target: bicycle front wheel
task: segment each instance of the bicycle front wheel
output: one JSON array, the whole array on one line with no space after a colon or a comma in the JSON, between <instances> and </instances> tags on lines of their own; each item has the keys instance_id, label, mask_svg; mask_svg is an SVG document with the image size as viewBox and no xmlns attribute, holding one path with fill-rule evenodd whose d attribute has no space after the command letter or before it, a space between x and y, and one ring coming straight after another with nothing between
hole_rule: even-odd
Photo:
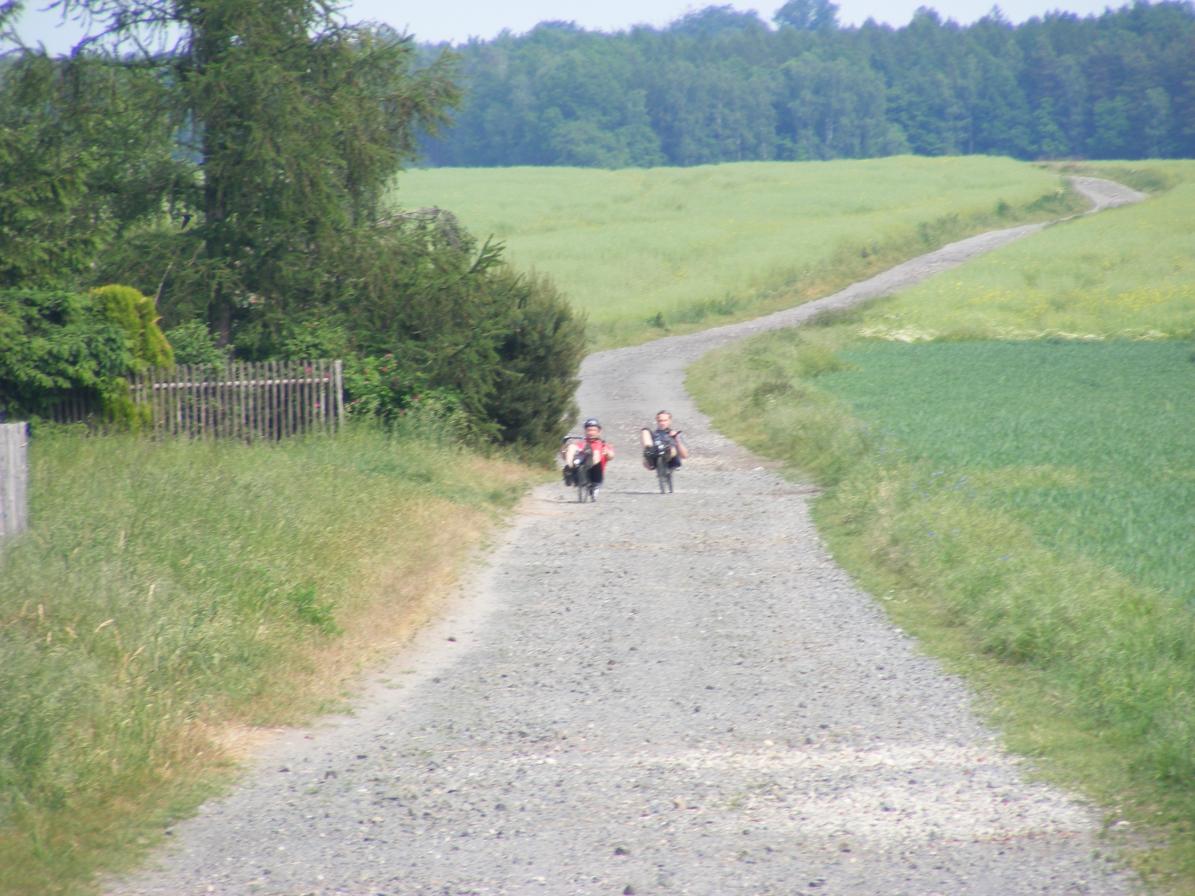
<instances>
[{"instance_id":1,"label":"bicycle front wheel","mask_svg":"<svg viewBox=\"0 0 1195 896\"><path fill-rule=\"evenodd\" d=\"M663 455L656 457L656 469L659 487L661 494L672 492L672 469L669 465L667 457Z\"/></svg>"}]
</instances>

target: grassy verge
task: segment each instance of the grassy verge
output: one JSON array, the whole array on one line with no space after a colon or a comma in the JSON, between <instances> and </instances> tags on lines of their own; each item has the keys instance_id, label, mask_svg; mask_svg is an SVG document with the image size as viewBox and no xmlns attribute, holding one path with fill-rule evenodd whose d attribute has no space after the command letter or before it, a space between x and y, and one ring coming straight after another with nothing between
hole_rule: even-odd
<instances>
[{"instance_id":1,"label":"grassy verge","mask_svg":"<svg viewBox=\"0 0 1195 896\"><path fill-rule=\"evenodd\" d=\"M708 357L690 371L689 387L721 430L826 486L814 509L819 526L839 561L924 645L974 682L1011 747L1032 756L1043 773L1098 800L1145 878L1162 893L1195 893L1195 646L1193 522L1195 371L1188 340L1195 331L1195 292L1189 229L1172 225L1195 214L1195 165L1162 165L1152 177L1173 187L1148 203L1069 223L824 326L774 334Z\"/></svg>"},{"instance_id":2,"label":"grassy verge","mask_svg":"<svg viewBox=\"0 0 1195 896\"><path fill-rule=\"evenodd\" d=\"M758 163L613 171L557 168L439 169L406 172L399 180L394 199L406 207L438 205L453 210L472 233L501 240L515 265L546 273L587 316L594 348L609 348L756 316L829 293L914 255L983 230L1057 217L1082 205L1066 191L1057 171L1004 159L979 157L937 158L901 157L821 163Z\"/></svg>"},{"instance_id":3,"label":"grassy verge","mask_svg":"<svg viewBox=\"0 0 1195 896\"><path fill-rule=\"evenodd\" d=\"M539 473L430 442L352 430L339 437L254 446L59 436L36 438L31 445L31 530L4 550L0 602L0 894L86 893L95 870L122 866L141 853L165 818L189 810L222 783L243 747L264 729L305 720L341 701L355 674L397 648L431 613L467 557Z\"/></svg>"}]
</instances>

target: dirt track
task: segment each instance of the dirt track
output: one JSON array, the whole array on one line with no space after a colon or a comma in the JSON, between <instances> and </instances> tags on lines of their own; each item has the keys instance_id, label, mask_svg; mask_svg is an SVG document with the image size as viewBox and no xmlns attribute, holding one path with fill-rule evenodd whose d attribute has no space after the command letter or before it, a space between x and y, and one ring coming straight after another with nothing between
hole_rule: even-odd
<instances>
[{"instance_id":1,"label":"dirt track","mask_svg":"<svg viewBox=\"0 0 1195 896\"><path fill-rule=\"evenodd\" d=\"M364 697L357 715L288 734L266 749L240 788L179 827L153 868L108 889L111 894L640 894L943 894L1124 894L1136 892L1134 882L1099 852L1097 816L1072 797L1034 782L973 715L967 690L927 659L829 559L808 519L806 489L785 482L709 427L682 389L683 368L707 349L763 329L797 324L818 311L882 294L1037 230L1031 226L963 241L821 301L757 321L590 357L584 364L581 411L601 417L619 452L598 505L577 505L558 484L534 492L512 530L449 611ZM662 497L638 460L634 434L660 406L672 409L695 453L677 477L678 493ZM1088 180L1096 202L1116 205L1135 196Z\"/></svg>"}]
</instances>

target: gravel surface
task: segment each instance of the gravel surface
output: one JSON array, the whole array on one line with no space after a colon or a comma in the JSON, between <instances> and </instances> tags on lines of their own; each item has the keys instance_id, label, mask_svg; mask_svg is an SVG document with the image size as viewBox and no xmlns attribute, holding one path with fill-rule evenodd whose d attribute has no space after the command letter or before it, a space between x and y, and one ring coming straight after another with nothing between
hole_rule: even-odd
<instances>
[{"instance_id":1,"label":"gravel surface","mask_svg":"<svg viewBox=\"0 0 1195 896\"><path fill-rule=\"evenodd\" d=\"M683 368L708 349L762 329L797 324L819 310L882 294L1039 229L1035 225L965 240L823 300L761 320L589 357L582 370L581 411L601 418L620 455L611 463L598 504L581 505L559 484L532 493L512 528L411 648L365 690L354 714L282 734L258 752L238 789L173 829L170 843L141 872L107 886L111 896L217 894L388 894L871 894L894 895L1135 894L1138 885L1100 848L1098 814L1072 796L1034 781L973 714L968 689L926 657L829 558L808 517L810 489L781 480L765 464L713 431L682 389ZM661 406L671 408L694 453L664 497L639 461L636 433ZM1127 191L1087 181L1097 207L1131 200Z\"/></svg>"}]
</instances>

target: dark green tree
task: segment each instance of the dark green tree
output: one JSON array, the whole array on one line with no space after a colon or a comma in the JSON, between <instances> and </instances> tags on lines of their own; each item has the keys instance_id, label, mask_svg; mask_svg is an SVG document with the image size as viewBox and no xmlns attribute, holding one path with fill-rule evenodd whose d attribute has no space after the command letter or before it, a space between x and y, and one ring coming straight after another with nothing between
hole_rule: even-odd
<instances>
[{"instance_id":1,"label":"dark green tree","mask_svg":"<svg viewBox=\"0 0 1195 896\"><path fill-rule=\"evenodd\" d=\"M95 25L83 48L113 57L135 48L140 66L158 65L173 91L174 109L193 140L190 150L202 171L202 192L186 251L174 253L174 292L164 304L202 305L210 327L226 343L242 322L288 309L304 279L319 276L307 262L316 244L343 228L374 218L388 181L416 152L418 131L439 127L458 94L445 56L424 69L414 70L414 43L406 36L347 25L336 4L322 0L57 0L49 6Z\"/></svg>"},{"instance_id":2,"label":"dark green tree","mask_svg":"<svg viewBox=\"0 0 1195 896\"><path fill-rule=\"evenodd\" d=\"M643 26L616 35L587 32L570 23L548 23L525 36L504 35L491 43L476 41L460 48L469 94L453 132L431 149L434 163L470 165L547 164L619 165L696 164L752 158L822 158L910 151L928 154L983 153L1028 158L1093 155L1185 155L1195 139L1194 10L1184 1L1140 2L1094 17L1055 12L1014 27L996 9L967 29L923 6L904 29L868 22L858 28L837 28L835 4L821 0L794 0L778 9L772 31L754 14L714 5L686 15L662 30Z\"/></svg>"},{"instance_id":3,"label":"dark green tree","mask_svg":"<svg viewBox=\"0 0 1195 896\"><path fill-rule=\"evenodd\" d=\"M1024 64L1019 47L1015 41L1015 29L996 12L982 19L966 32L965 38L970 46L969 63L966 68L970 109L968 117L971 127L966 146L967 151L1024 158L1032 155L1031 116L1027 99L1017 78Z\"/></svg>"},{"instance_id":4,"label":"dark green tree","mask_svg":"<svg viewBox=\"0 0 1195 896\"><path fill-rule=\"evenodd\" d=\"M334 347L358 359L374 359L360 366L351 398L365 400L368 412L389 421L431 392L463 416L471 433L533 445L558 432L568 415L585 344L584 323L546 279L516 274L501 258L501 246L488 242L479 246L448 212L430 210L398 214L374 230L372 239L355 238L323 246L330 290L318 305L318 313L277 321L280 332L268 336L269 343L287 345L306 339L309 345Z\"/></svg>"},{"instance_id":5,"label":"dark green tree","mask_svg":"<svg viewBox=\"0 0 1195 896\"><path fill-rule=\"evenodd\" d=\"M802 159L864 158L901 150L890 143L885 112L886 96L883 83L873 70L843 58L824 60L811 53L785 64L782 70L786 85L781 112L780 132L791 147L787 157Z\"/></svg>"},{"instance_id":6,"label":"dark green tree","mask_svg":"<svg viewBox=\"0 0 1195 896\"><path fill-rule=\"evenodd\" d=\"M32 285L67 286L86 278L99 251L140 223L168 215L172 206L184 201L195 183L192 166L176 154L163 84L150 72L88 57L57 60L38 52L26 52L0 61L0 286Z\"/></svg>"}]
</instances>

